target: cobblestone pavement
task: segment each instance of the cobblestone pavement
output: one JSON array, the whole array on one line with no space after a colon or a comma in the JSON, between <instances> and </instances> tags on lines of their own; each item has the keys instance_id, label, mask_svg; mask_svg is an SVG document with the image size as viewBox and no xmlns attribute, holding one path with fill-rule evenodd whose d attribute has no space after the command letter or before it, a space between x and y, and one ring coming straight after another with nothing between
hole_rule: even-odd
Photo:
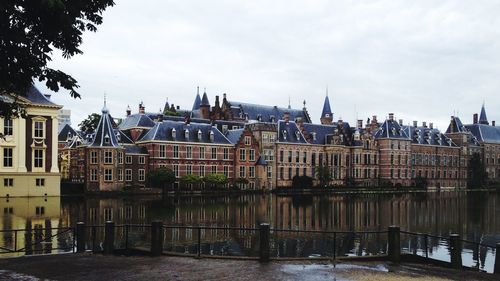
<instances>
[{"instance_id":1,"label":"cobblestone pavement","mask_svg":"<svg viewBox=\"0 0 500 281\"><path fill-rule=\"evenodd\" d=\"M410 280L414 281L433 280L499 280L496 276L489 274L481 274L474 272L466 272L420 265L392 266L383 262L357 263L338 263L334 265L326 262L302 262L298 261L290 262L274 262L263 264L256 261L240 260L213 259L209 258L197 259L185 257L169 257L165 256L156 258L143 256L126 257L122 256L108 256L88 254L66 254L62 255L36 256L5 259L0 259L0 280L24 280L28 281L37 280L249 280L253 281L262 280L333 280L337 281L348 280Z\"/></svg>"}]
</instances>

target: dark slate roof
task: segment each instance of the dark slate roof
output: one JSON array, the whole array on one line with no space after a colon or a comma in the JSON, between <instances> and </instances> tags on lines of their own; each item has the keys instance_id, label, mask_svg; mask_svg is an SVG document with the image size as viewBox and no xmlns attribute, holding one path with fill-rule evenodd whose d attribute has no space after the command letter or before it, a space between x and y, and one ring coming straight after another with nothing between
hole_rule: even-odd
<instances>
[{"instance_id":1,"label":"dark slate roof","mask_svg":"<svg viewBox=\"0 0 500 281\"><path fill-rule=\"evenodd\" d=\"M120 130L126 130L134 128L151 128L156 124L152 120L149 115L145 114L133 114L128 116L121 122L119 126L118 126Z\"/></svg>"},{"instance_id":2,"label":"dark slate roof","mask_svg":"<svg viewBox=\"0 0 500 281\"><path fill-rule=\"evenodd\" d=\"M473 124L469 125L465 125L465 126L473 135L479 142L496 143L500 143L500 127L493 126L482 124Z\"/></svg>"},{"instance_id":3,"label":"dark slate roof","mask_svg":"<svg viewBox=\"0 0 500 281\"><path fill-rule=\"evenodd\" d=\"M65 125L61 130L58 135L58 141L61 142L68 141L66 140L70 139L75 136L78 136L78 134L69 124L65 124Z\"/></svg>"},{"instance_id":4,"label":"dark slate roof","mask_svg":"<svg viewBox=\"0 0 500 281\"><path fill-rule=\"evenodd\" d=\"M51 106L58 106L58 105L52 102L39 91L35 86L31 86L24 97L34 104L46 105Z\"/></svg>"},{"instance_id":5,"label":"dark slate roof","mask_svg":"<svg viewBox=\"0 0 500 281\"><path fill-rule=\"evenodd\" d=\"M325 125L308 123L304 123L303 125L305 130L307 131L310 136L309 143L314 144L319 144L323 145L327 143L327 136L333 134L335 129L338 127L334 125Z\"/></svg>"},{"instance_id":6,"label":"dark slate roof","mask_svg":"<svg viewBox=\"0 0 500 281\"><path fill-rule=\"evenodd\" d=\"M209 100L207 96L206 92L204 92L203 95L201 102L201 105L206 106L210 106Z\"/></svg>"},{"instance_id":7,"label":"dark slate roof","mask_svg":"<svg viewBox=\"0 0 500 281\"><path fill-rule=\"evenodd\" d=\"M186 124L184 122L168 121L162 121L164 122L159 122L142 137L139 141L168 141L191 142L213 143L226 144L230 144L230 142L217 128L207 124L194 123ZM173 136L172 132L175 128L175 139ZM188 137L185 136L186 129L188 132ZM199 131L201 134L201 140L198 136ZM213 135L213 142L211 139L211 135Z\"/></svg>"},{"instance_id":8,"label":"dark slate roof","mask_svg":"<svg viewBox=\"0 0 500 281\"><path fill-rule=\"evenodd\" d=\"M170 107L168 100L167 100L164 106L163 111L164 112L169 111Z\"/></svg>"},{"instance_id":9,"label":"dark slate roof","mask_svg":"<svg viewBox=\"0 0 500 281\"><path fill-rule=\"evenodd\" d=\"M102 115L96 130L92 141L90 144L91 147L118 147L120 146L118 142L117 138L112 125L112 119L109 114L108 110L105 105L102 110Z\"/></svg>"},{"instance_id":10,"label":"dark slate roof","mask_svg":"<svg viewBox=\"0 0 500 281\"><path fill-rule=\"evenodd\" d=\"M287 122L283 120L279 120L278 123L278 138L279 142L294 143L307 143L307 142L304 136L299 128L295 122L291 121Z\"/></svg>"},{"instance_id":11,"label":"dark slate roof","mask_svg":"<svg viewBox=\"0 0 500 281\"><path fill-rule=\"evenodd\" d=\"M244 130L245 129L237 129L233 130L228 130L225 135L226 135L227 139L232 143L235 144L239 141Z\"/></svg>"},{"instance_id":12,"label":"dark slate roof","mask_svg":"<svg viewBox=\"0 0 500 281\"><path fill-rule=\"evenodd\" d=\"M122 131L117 129L114 130L114 131L118 141L121 144L132 144L134 143L129 135Z\"/></svg>"},{"instance_id":13,"label":"dark slate roof","mask_svg":"<svg viewBox=\"0 0 500 281\"><path fill-rule=\"evenodd\" d=\"M484 124L489 125L489 122L488 122L485 110L484 104L483 103L480 114L479 121L480 124Z\"/></svg>"},{"instance_id":14,"label":"dark slate roof","mask_svg":"<svg viewBox=\"0 0 500 281\"><path fill-rule=\"evenodd\" d=\"M126 155L127 154L148 154L146 147L139 146L135 145L127 145L125 146L124 146Z\"/></svg>"},{"instance_id":15,"label":"dark slate roof","mask_svg":"<svg viewBox=\"0 0 500 281\"><path fill-rule=\"evenodd\" d=\"M456 144L449 138L443 134L437 129L433 129L426 127L402 126L403 129L411 139L411 143L416 144L432 145L445 146L451 146L456 147Z\"/></svg>"},{"instance_id":16,"label":"dark slate roof","mask_svg":"<svg viewBox=\"0 0 500 281\"><path fill-rule=\"evenodd\" d=\"M194 110L198 110L200 107L201 103L201 99L199 93L197 93L192 109L194 112Z\"/></svg>"},{"instance_id":17,"label":"dark slate roof","mask_svg":"<svg viewBox=\"0 0 500 281\"><path fill-rule=\"evenodd\" d=\"M265 165L263 166L267 165L267 160L266 162L265 157L261 156L259 156L258 161L257 159L256 165Z\"/></svg>"},{"instance_id":18,"label":"dark slate roof","mask_svg":"<svg viewBox=\"0 0 500 281\"><path fill-rule=\"evenodd\" d=\"M289 112L290 120L296 120L299 116L306 123L311 123L310 118L306 110L302 109L296 109L282 108L275 106L270 106L254 104L238 102L236 101L228 101L231 107L231 111L233 116L243 118L251 120L255 120L265 122L273 122L271 117L274 117L274 122L277 122L277 120L283 119L285 112Z\"/></svg>"},{"instance_id":19,"label":"dark slate roof","mask_svg":"<svg viewBox=\"0 0 500 281\"><path fill-rule=\"evenodd\" d=\"M337 122L333 124L334 129L333 130L333 134L330 134L326 135L326 143L330 144L331 142L332 144L332 139L335 137L340 137L341 139L340 145L344 145L347 146L351 145L352 135L352 130L349 123L347 122L342 122L342 125Z\"/></svg>"},{"instance_id":20,"label":"dark slate roof","mask_svg":"<svg viewBox=\"0 0 500 281\"><path fill-rule=\"evenodd\" d=\"M82 144L83 140L81 139L79 135L75 135L77 136L74 136L70 139L66 141L65 148L75 148Z\"/></svg>"},{"instance_id":21,"label":"dark slate roof","mask_svg":"<svg viewBox=\"0 0 500 281\"><path fill-rule=\"evenodd\" d=\"M325 117L328 113L329 116L332 116L332 113L331 109L328 94L325 98L325 99L322 112L321 117Z\"/></svg>"},{"instance_id":22,"label":"dark slate roof","mask_svg":"<svg viewBox=\"0 0 500 281\"><path fill-rule=\"evenodd\" d=\"M409 139L409 137L406 130L403 129L396 120L386 119L385 121L379 128L375 133L375 138L388 138L405 139Z\"/></svg>"},{"instance_id":23,"label":"dark slate roof","mask_svg":"<svg viewBox=\"0 0 500 281\"><path fill-rule=\"evenodd\" d=\"M466 132L468 131L461 121L460 118L453 116L451 118L450 124L447 129L446 132L447 133L459 133Z\"/></svg>"}]
</instances>

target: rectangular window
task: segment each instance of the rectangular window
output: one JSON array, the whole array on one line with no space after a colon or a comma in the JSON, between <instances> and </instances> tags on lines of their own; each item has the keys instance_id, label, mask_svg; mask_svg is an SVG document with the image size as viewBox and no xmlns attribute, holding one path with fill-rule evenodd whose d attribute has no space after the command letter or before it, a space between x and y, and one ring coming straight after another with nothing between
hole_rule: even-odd
<instances>
[{"instance_id":1,"label":"rectangular window","mask_svg":"<svg viewBox=\"0 0 500 281\"><path fill-rule=\"evenodd\" d=\"M200 166L199 169L199 175L202 177L206 176L205 175L205 166Z\"/></svg>"},{"instance_id":2,"label":"rectangular window","mask_svg":"<svg viewBox=\"0 0 500 281\"><path fill-rule=\"evenodd\" d=\"M215 165L211 167L211 173L215 174L216 172L217 174L217 165L216 167Z\"/></svg>"},{"instance_id":3,"label":"rectangular window","mask_svg":"<svg viewBox=\"0 0 500 281\"><path fill-rule=\"evenodd\" d=\"M44 138L44 121L35 121L34 124L34 138Z\"/></svg>"},{"instance_id":4,"label":"rectangular window","mask_svg":"<svg viewBox=\"0 0 500 281\"><path fill-rule=\"evenodd\" d=\"M104 169L104 181L113 181L113 170L111 169Z\"/></svg>"},{"instance_id":5,"label":"rectangular window","mask_svg":"<svg viewBox=\"0 0 500 281\"><path fill-rule=\"evenodd\" d=\"M123 169L119 169L117 170L118 172L118 181L123 181Z\"/></svg>"},{"instance_id":6,"label":"rectangular window","mask_svg":"<svg viewBox=\"0 0 500 281\"><path fill-rule=\"evenodd\" d=\"M173 147L173 157L175 158L179 158L179 146L175 145Z\"/></svg>"},{"instance_id":7,"label":"rectangular window","mask_svg":"<svg viewBox=\"0 0 500 281\"><path fill-rule=\"evenodd\" d=\"M3 166L6 167L13 167L13 148L4 148L3 151L4 155L3 156Z\"/></svg>"},{"instance_id":8,"label":"rectangular window","mask_svg":"<svg viewBox=\"0 0 500 281\"><path fill-rule=\"evenodd\" d=\"M229 178L229 166L224 166L223 169L223 174L227 177L225 178Z\"/></svg>"},{"instance_id":9,"label":"rectangular window","mask_svg":"<svg viewBox=\"0 0 500 281\"><path fill-rule=\"evenodd\" d=\"M303 153L303 163L307 163L307 153L305 150Z\"/></svg>"},{"instance_id":10,"label":"rectangular window","mask_svg":"<svg viewBox=\"0 0 500 281\"><path fill-rule=\"evenodd\" d=\"M162 158L166 158L166 145L160 145L159 148L159 157Z\"/></svg>"},{"instance_id":11,"label":"rectangular window","mask_svg":"<svg viewBox=\"0 0 500 281\"><path fill-rule=\"evenodd\" d=\"M244 149L239 149L239 160L241 161L245 161L246 159L246 150Z\"/></svg>"},{"instance_id":12,"label":"rectangular window","mask_svg":"<svg viewBox=\"0 0 500 281\"><path fill-rule=\"evenodd\" d=\"M40 216L45 214L45 207L41 206L42 207L38 206L35 208L35 212L37 216Z\"/></svg>"},{"instance_id":13,"label":"rectangular window","mask_svg":"<svg viewBox=\"0 0 500 281\"><path fill-rule=\"evenodd\" d=\"M300 162L300 151L296 151L296 157L295 162L298 163Z\"/></svg>"},{"instance_id":14,"label":"rectangular window","mask_svg":"<svg viewBox=\"0 0 500 281\"><path fill-rule=\"evenodd\" d=\"M125 158L126 165L127 164L132 164L132 156L127 155Z\"/></svg>"},{"instance_id":15,"label":"rectangular window","mask_svg":"<svg viewBox=\"0 0 500 281\"><path fill-rule=\"evenodd\" d=\"M139 156L139 164L145 164L145 156Z\"/></svg>"},{"instance_id":16,"label":"rectangular window","mask_svg":"<svg viewBox=\"0 0 500 281\"><path fill-rule=\"evenodd\" d=\"M36 185L36 186L41 187L45 186L45 179L43 178L37 178L35 179Z\"/></svg>"},{"instance_id":17,"label":"rectangular window","mask_svg":"<svg viewBox=\"0 0 500 281\"><path fill-rule=\"evenodd\" d=\"M255 151L254 149L250 149L249 152L249 160L251 161L255 161Z\"/></svg>"},{"instance_id":18,"label":"rectangular window","mask_svg":"<svg viewBox=\"0 0 500 281\"><path fill-rule=\"evenodd\" d=\"M187 165L186 168L186 174L191 175L192 173L192 165Z\"/></svg>"},{"instance_id":19,"label":"rectangular window","mask_svg":"<svg viewBox=\"0 0 500 281\"><path fill-rule=\"evenodd\" d=\"M292 152L290 149L288 152L288 162L291 163L292 161Z\"/></svg>"},{"instance_id":20,"label":"rectangular window","mask_svg":"<svg viewBox=\"0 0 500 281\"><path fill-rule=\"evenodd\" d=\"M91 151L90 154L90 164L98 164L98 155L97 151Z\"/></svg>"},{"instance_id":21,"label":"rectangular window","mask_svg":"<svg viewBox=\"0 0 500 281\"><path fill-rule=\"evenodd\" d=\"M211 150L211 158L213 159L217 159L217 149L216 147L212 147Z\"/></svg>"},{"instance_id":22,"label":"rectangular window","mask_svg":"<svg viewBox=\"0 0 500 281\"><path fill-rule=\"evenodd\" d=\"M125 169L125 181L129 181L128 182L132 181L132 169Z\"/></svg>"},{"instance_id":23,"label":"rectangular window","mask_svg":"<svg viewBox=\"0 0 500 281\"><path fill-rule=\"evenodd\" d=\"M4 187L13 187L13 185L14 179L12 178L4 178Z\"/></svg>"},{"instance_id":24,"label":"rectangular window","mask_svg":"<svg viewBox=\"0 0 500 281\"><path fill-rule=\"evenodd\" d=\"M9 136L13 135L13 120L11 119L4 119L4 136Z\"/></svg>"},{"instance_id":25,"label":"rectangular window","mask_svg":"<svg viewBox=\"0 0 500 281\"><path fill-rule=\"evenodd\" d=\"M250 166L249 169L249 178L255 178L255 168L254 166Z\"/></svg>"},{"instance_id":26,"label":"rectangular window","mask_svg":"<svg viewBox=\"0 0 500 281\"><path fill-rule=\"evenodd\" d=\"M35 149L34 152L34 167L37 168L41 168L43 167L44 153L43 149Z\"/></svg>"},{"instance_id":27,"label":"rectangular window","mask_svg":"<svg viewBox=\"0 0 500 281\"><path fill-rule=\"evenodd\" d=\"M118 164L123 164L123 152L119 152L118 155Z\"/></svg>"},{"instance_id":28,"label":"rectangular window","mask_svg":"<svg viewBox=\"0 0 500 281\"><path fill-rule=\"evenodd\" d=\"M186 146L186 158L190 159L191 157L192 159L192 147L190 146Z\"/></svg>"},{"instance_id":29,"label":"rectangular window","mask_svg":"<svg viewBox=\"0 0 500 281\"><path fill-rule=\"evenodd\" d=\"M223 158L224 160L228 160L229 158L229 148L223 148Z\"/></svg>"},{"instance_id":30,"label":"rectangular window","mask_svg":"<svg viewBox=\"0 0 500 281\"><path fill-rule=\"evenodd\" d=\"M174 165L173 168L174 173L176 178L180 177L179 176L179 165Z\"/></svg>"},{"instance_id":31,"label":"rectangular window","mask_svg":"<svg viewBox=\"0 0 500 281\"><path fill-rule=\"evenodd\" d=\"M139 169L138 172L138 180L142 182L146 181L145 180L145 169Z\"/></svg>"},{"instance_id":32,"label":"rectangular window","mask_svg":"<svg viewBox=\"0 0 500 281\"><path fill-rule=\"evenodd\" d=\"M90 181L92 182L96 182L97 180L97 169L90 169Z\"/></svg>"},{"instance_id":33,"label":"rectangular window","mask_svg":"<svg viewBox=\"0 0 500 281\"><path fill-rule=\"evenodd\" d=\"M244 166L240 166L239 169L239 177L241 178L245 178L246 176L245 174L246 170L245 168L247 167Z\"/></svg>"},{"instance_id":34,"label":"rectangular window","mask_svg":"<svg viewBox=\"0 0 500 281\"><path fill-rule=\"evenodd\" d=\"M199 150L199 159L205 159L205 147L200 147Z\"/></svg>"},{"instance_id":35,"label":"rectangular window","mask_svg":"<svg viewBox=\"0 0 500 281\"><path fill-rule=\"evenodd\" d=\"M267 166L267 178L270 178L268 179L272 178L272 166Z\"/></svg>"},{"instance_id":36,"label":"rectangular window","mask_svg":"<svg viewBox=\"0 0 500 281\"><path fill-rule=\"evenodd\" d=\"M113 155L112 151L104 151L104 164L113 164Z\"/></svg>"},{"instance_id":37,"label":"rectangular window","mask_svg":"<svg viewBox=\"0 0 500 281\"><path fill-rule=\"evenodd\" d=\"M249 136L245 136L244 141L246 146L247 144L247 146L250 145L251 145L251 137Z\"/></svg>"},{"instance_id":38,"label":"rectangular window","mask_svg":"<svg viewBox=\"0 0 500 281\"><path fill-rule=\"evenodd\" d=\"M282 162L284 161L284 151L282 150L280 150L279 155L279 161Z\"/></svg>"},{"instance_id":39,"label":"rectangular window","mask_svg":"<svg viewBox=\"0 0 500 281\"><path fill-rule=\"evenodd\" d=\"M281 167L279 169L279 179L283 180L284 178L284 169L285 168Z\"/></svg>"}]
</instances>

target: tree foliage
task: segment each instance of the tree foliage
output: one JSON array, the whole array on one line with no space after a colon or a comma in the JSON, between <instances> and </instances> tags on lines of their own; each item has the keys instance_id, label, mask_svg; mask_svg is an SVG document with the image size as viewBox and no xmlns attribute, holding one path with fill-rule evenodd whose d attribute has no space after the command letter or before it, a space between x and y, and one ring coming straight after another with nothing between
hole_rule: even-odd
<instances>
[{"instance_id":1,"label":"tree foliage","mask_svg":"<svg viewBox=\"0 0 500 281\"><path fill-rule=\"evenodd\" d=\"M207 174L203 179L206 183L211 185L212 186L218 186L226 184L228 181L227 177L223 174Z\"/></svg>"},{"instance_id":2,"label":"tree foliage","mask_svg":"<svg viewBox=\"0 0 500 281\"><path fill-rule=\"evenodd\" d=\"M304 189L311 188L313 184L313 180L311 177L304 175L302 176L294 176L292 180L292 187L295 189Z\"/></svg>"},{"instance_id":3,"label":"tree foliage","mask_svg":"<svg viewBox=\"0 0 500 281\"><path fill-rule=\"evenodd\" d=\"M188 174L181 177L181 182L188 184L194 184L203 182L203 180L200 176L192 174Z\"/></svg>"},{"instance_id":4,"label":"tree foliage","mask_svg":"<svg viewBox=\"0 0 500 281\"><path fill-rule=\"evenodd\" d=\"M315 173L317 178L320 182L320 186L323 187L325 187L332 179L329 169L327 166L320 165L315 167Z\"/></svg>"},{"instance_id":5,"label":"tree foliage","mask_svg":"<svg viewBox=\"0 0 500 281\"><path fill-rule=\"evenodd\" d=\"M97 113L93 113L89 115L88 116L88 117L78 124L79 128L81 131L86 133L95 131L101 118L101 115Z\"/></svg>"},{"instance_id":6,"label":"tree foliage","mask_svg":"<svg viewBox=\"0 0 500 281\"><path fill-rule=\"evenodd\" d=\"M77 54L83 54L79 48L82 42L82 33L88 31L97 32L97 26L103 23L102 13L106 8L114 5L113 0L1 0L0 8L0 93L11 93L17 95L24 95L36 79L41 82L45 81L46 86L51 90L57 92L61 87L68 90L72 97L81 97L76 90L79 86L74 78L60 70L51 68L47 65L52 59L53 50L59 50L64 58L68 59ZM9 117L13 114L12 110L20 105L16 102L0 102L0 115Z\"/></svg>"},{"instance_id":7,"label":"tree foliage","mask_svg":"<svg viewBox=\"0 0 500 281\"><path fill-rule=\"evenodd\" d=\"M175 173L170 169L165 167L161 167L154 170L152 170L148 173L148 177L149 183L151 187L158 187L162 188L175 182L176 178Z\"/></svg>"},{"instance_id":8,"label":"tree foliage","mask_svg":"<svg viewBox=\"0 0 500 281\"><path fill-rule=\"evenodd\" d=\"M468 164L468 187L471 188L480 188L484 186L488 177L486 172L484 163L483 162L479 153L474 153L471 157Z\"/></svg>"}]
</instances>

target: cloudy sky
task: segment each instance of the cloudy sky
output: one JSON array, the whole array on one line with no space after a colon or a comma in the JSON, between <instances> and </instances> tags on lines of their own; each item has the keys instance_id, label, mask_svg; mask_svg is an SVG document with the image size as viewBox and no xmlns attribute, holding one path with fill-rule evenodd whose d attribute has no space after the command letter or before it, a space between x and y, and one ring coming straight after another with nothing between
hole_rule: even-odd
<instances>
[{"instance_id":1,"label":"cloudy sky","mask_svg":"<svg viewBox=\"0 0 500 281\"><path fill-rule=\"evenodd\" d=\"M158 112L166 100L184 108L192 108L197 86L205 88L212 104L216 95L224 93L232 100L286 107L289 100L293 108L301 108L304 99L313 121L318 123L327 85L334 116L352 122L376 115L382 120L390 111L409 124L414 120L433 122L442 130L446 129L450 116L456 113L467 123L471 122L472 114L479 111L484 99L489 120L500 120L500 34L500 1L391 1L261 0L250 1L216 0L209 1L173 0L145 1L117 0L116 5L104 12L104 22L96 33L85 33L82 49L85 53L66 61L55 54L52 66L71 74L79 81L82 100L73 100L63 93L53 94L53 100L72 110L72 123L75 127L85 116L101 110L105 93L111 114L115 117L123 117L128 104L136 113L139 101L143 101L148 112Z\"/></svg>"}]
</instances>

